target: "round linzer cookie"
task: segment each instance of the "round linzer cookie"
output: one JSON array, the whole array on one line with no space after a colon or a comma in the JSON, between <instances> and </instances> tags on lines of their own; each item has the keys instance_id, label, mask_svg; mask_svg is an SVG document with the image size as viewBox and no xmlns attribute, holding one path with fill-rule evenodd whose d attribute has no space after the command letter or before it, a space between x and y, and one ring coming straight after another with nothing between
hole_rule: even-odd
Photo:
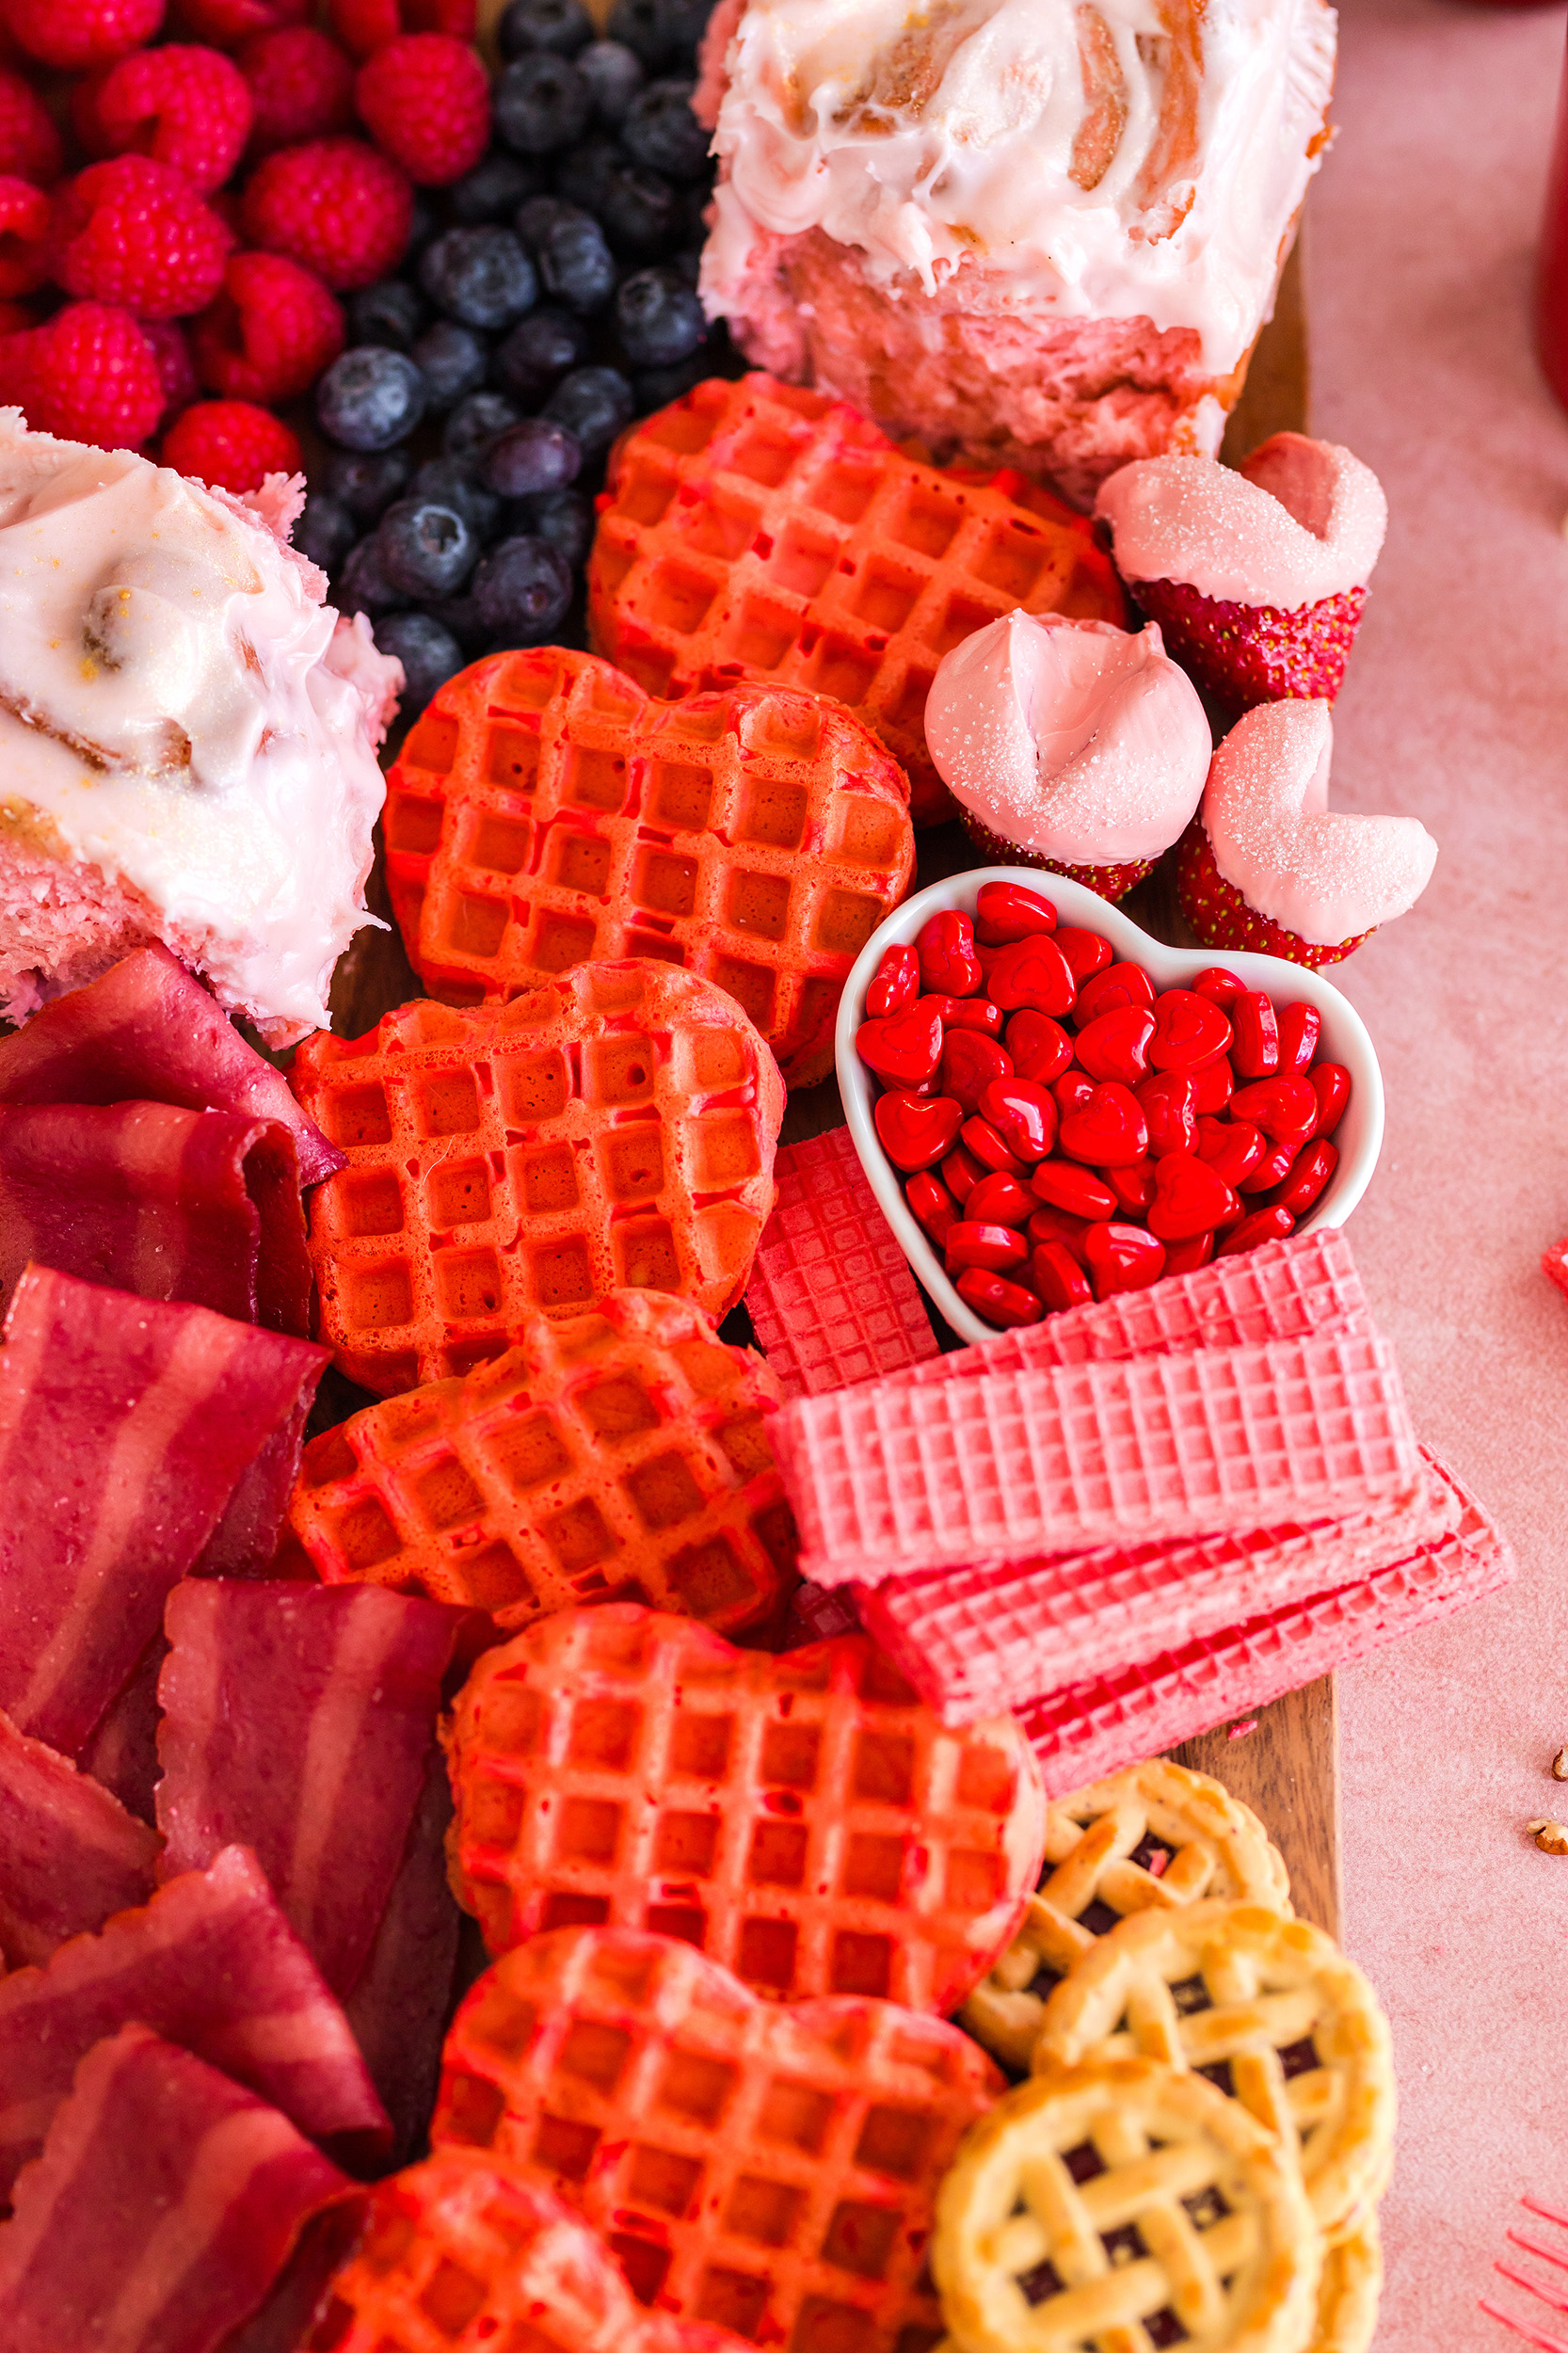
<instances>
[{"instance_id":1,"label":"round linzer cookie","mask_svg":"<svg viewBox=\"0 0 1568 2353\"><path fill-rule=\"evenodd\" d=\"M756 1352L722 1343L712 1320L691 1303L647 1290L612 1292L588 1312L562 1321L536 1314L522 1323L516 1347L471 1372L365 1408L308 1445L289 1510L291 1527L325 1583L371 1582L486 1610L508 1633L585 1601L624 1594L734 1632L766 1621L791 1582L797 1538L768 1436L766 1415L782 1401L777 1379Z\"/></svg>"},{"instance_id":2,"label":"round linzer cookie","mask_svg":"<svg viewBox=\"0 0 1568 2353\"><path fill-rule=\"evenodd\" d=\"M1044 1871L1013 1943L965 2004L961 2021L1009 2070L1027 2073L1050 1993L1106 1931L1126 1915L1208 1899L1251 1900L1288 1912L1288 1882L1283 1860L1257 1817L1212 1778L1158 1757L1048 1803Z\"/></svg>"},{"instance_id":3,"label":"round linzer cookie","mask_svg":"<svg viewBox=\"0 0 1568 2353\"><path fill-rule=\"evenodd\" d=\"M615 1289L644 1289L684 1296L718 1319L741 1297L775 1193L773 1165L785 1093L772 1054L734 999L708 981L665 963L632 960L586 964L503 1005L464 1012L422 1000L396 1010L358 1041L318 1033L300 1046L290 1077L295 1095L348 1161L310 1194L310 1244L319 1298L319 1333L349 1377L383 1396L462 1372L501 1354L531 1314L573 1317Z\"/></svg>"},{"instance_id":4,"label":"round linzer cookie","mask_svg":"<svg viewBox=\"0 0 1568 2353\"><path fill-rule=\"evenodd\" d=\"M1195 2077L1145 2058L1093 2059L1011 2090L969 2134L940 2190L932 2262L952 2343L968 2353L1056 2353L1200 2344L1207 2353L1297 2353L1309 2340L1320 2263L1320 2240L1288 2150L1236 2105Z\"/></svg>"},{"instance_id":5,"label":"round linzer cookie","mask_svg":"<svg viewBox=\"0 0 1568 2353\"><path fill-rule=\"evenodd\" d=\"M1204 2074L1296 2153L1312 2211L1326 2238L1358 2226L1384 2185L1393 2140L1396 2100L1389 2028L1369 1982L1320 1929L1256 1904L1211 1902L1137 1914L1112 1929L1049 1997L1032 2061L1037 2072L1135 2053Z\"/></svg>"},{"instance_id":6,"label":"round linzer cookie","mask_svg":"<svg viewBox=\"0 0 1568 2353\"><path fill-rule=\"evenodd\" d=\"M838 704L795 685L721 682L725 690L660 703L606 662L584 653L548 648L489 656L457 674L437 692L389 774L385 825L390 892L412 963L434 996L457 1004L510 997L592 957L650 956L701 974L734 995L767 1040L790 1087L812 1085L832 1067L834 1021L843 983L865 940L904 895L914 867L906 777L873 733Z\"/></svg>"},{"instance_id":7,"label":"round linzer cookie","mask_svg":"<svg viewBox=\"0 0 1568 2353\"><path fill-rule=\"evenodd\" d=\"M689 1620L624 1606L557 1613L481 1659L454 1708L448 1749L456 1809L450 1840L455 1893L479 1918L492 1954L566 1923L602 1922L680 1935L774 2003L854 1993L946 2015L1005 1945L1038 1870L1046 1805L1032 1751L1012 1716L949 1729L864 1636L840 1637L777 1656L736 1649Z\"/></svg>"},{"instance_id":8,"label":"round linzer cookie","mask_svg":"<svg viewBox=\"0 0 1568 2353\"><path fill-rule=\"evenodd\" d=\"M985 480L936 469L900 450L853 407L757 372L734 382L712 378L626 433L615 450L588 571L589 618L595 646L658 696L678 696L745 676L808 687L848 705L879 737L908 775L914 824L938 824L957 812L924 744L924 704L939 662L958 643L1016 608L1125 623L1128 609L1112 567L1083 519L1014 472Z\"/></svg>"}]
</instances>

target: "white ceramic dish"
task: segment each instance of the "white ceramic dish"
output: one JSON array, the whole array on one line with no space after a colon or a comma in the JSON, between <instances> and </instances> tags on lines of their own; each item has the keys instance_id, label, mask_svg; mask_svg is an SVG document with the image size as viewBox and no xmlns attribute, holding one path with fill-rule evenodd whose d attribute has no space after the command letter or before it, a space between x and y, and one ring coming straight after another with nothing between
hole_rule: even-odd
<instances>
[{"instance_id":1,"label":"white ceramic dish","mask_svg":"<svg viewBox=\"0 0 1568 2353\"><path fill-rule=\"evenodd\" d=\"M1069 879L1034 869L1000 866L973 869L931 885L904 903L873 932L847 978L835 1029L837 1074L849 1128L876 1196L920 1282L954 1332L974 1342L995 1337L997 1330L964 1305L904 1199L900 1176L883 1151L873 1125L872 1107L879 1088L854 1048L867 990L887 947L914 940L930 915L951 908L973 915L979 888L988 881L1012 882L1048 897L1064 922L1100 934L1111 941L1117 959L1140 963L1161 988L1185 984L1206 967L1222 963L1252 989L1264 991L1279 1005L1304 1000L1317 1006L1322 1023L1320 1053L1350 1070L1351 1097L1334 1139L1340 1155L1334 1177L1298 1230L1341 1225L1364 1194L1380 1155L1385 1103L1378 1061L1366 1027L1347 999L1322 974L1270 955L1173 948L1154 938L1115 907Z\"/></svg>"}]
</instances>

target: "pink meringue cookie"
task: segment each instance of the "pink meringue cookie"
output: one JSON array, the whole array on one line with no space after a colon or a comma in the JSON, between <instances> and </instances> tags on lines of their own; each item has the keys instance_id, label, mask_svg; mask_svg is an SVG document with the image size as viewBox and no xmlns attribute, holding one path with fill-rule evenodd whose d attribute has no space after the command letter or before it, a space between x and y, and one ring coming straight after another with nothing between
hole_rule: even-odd
<instances>
[{"instance_id":1,"label":"pink meringue cookie","mask_svg":"<svg viewBox=\"0 0 1568 2353\"><path fill-rule=\"evenodd\" d=\"M1214 753L1200 816L1219 872L1258 914L1312 945L1340 944L1408 911L1431 879L1438 846L1417 819L1328 811L1327 792L1333 748L1332 710L1324 701L1288 700L1256 707L1239 721Z\"/></svg>"},{"instance_id":2,"label":"pink meringue cookie","mask_svg":"<svg viewBox=\"0 0 1568 2353\"><path fill-rule=\"evenodd\" d=\"M1182 582L1213 600L1294 611L1365 585L1383 544L1387 520L1386 501L1376 475L1346 448L1284 432L1262 443L1238 471L1201 456L1172 456L1132 462L1112 475L1099 490L1095 512L1112 530L1115 562L1125 580Z\"/></svg>"},{"instance_id":3,"label":"pink meringue cookie","mask_svg":"<svg viewBox=\"0 0 1568 2353\"><path fill-rule=\"evenodd\" d=\"M933 761L956 798L991 833L1032 855L1067 867L1122 866L1156 857L1179 837L1198 804L1210 760L1211 734L1196 692L1183 671L1165 654L1157 624L1134 635L1107 622L1031 616L1019 610L990 624L952 649L939 665L927 700L924 728Z\"/></svg>"}]
</instances>

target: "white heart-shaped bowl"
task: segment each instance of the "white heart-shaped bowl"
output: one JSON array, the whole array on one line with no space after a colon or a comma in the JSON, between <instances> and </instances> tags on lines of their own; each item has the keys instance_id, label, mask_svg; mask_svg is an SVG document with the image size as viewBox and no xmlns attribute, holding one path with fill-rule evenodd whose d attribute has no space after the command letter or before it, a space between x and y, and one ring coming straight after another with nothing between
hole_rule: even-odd
<instances>
[{"instance_id":1,"label":"white heart-shaped bowl","mask_svg":"<svg viewBox=\"0 0 1568 2353\"><path fill-rule=\"evenodd\" d=\"M1272 955L1170 947L1146 933L1117 908L1068 878L1033 869L998 866L970 870L933 884L904 902L872 935L847 978L835 1028L837 1074L850 1132L882 1209L921 1285L952 1330L974 1343L995 1337L998 1330L963 1304L904 1198L901 1176L886 1156L873 1125L873 1105L880 1089L855 1048L868 988L888 946L912 942L931 915L953 908L972 916L980 888L987 882L1011 882L1048 897L1063 922L1099 934L1110 941L1117 959L1139 963L1161 988L1187 984L1201 969L1221 963L1252 989L1267 993L1277 1005L1304 1000L1318 1008L1321 1022L1321 1054L1346 1066L1352 1081L1349 1102L1334 1138L1339 1156L1334 1176L1298 1230L1342 1225L1367 1189L1381 1151L1385 1104L1380 1068L1367 1028L1349 1000L1319 972Z\"/></svg>"}]
</instances>

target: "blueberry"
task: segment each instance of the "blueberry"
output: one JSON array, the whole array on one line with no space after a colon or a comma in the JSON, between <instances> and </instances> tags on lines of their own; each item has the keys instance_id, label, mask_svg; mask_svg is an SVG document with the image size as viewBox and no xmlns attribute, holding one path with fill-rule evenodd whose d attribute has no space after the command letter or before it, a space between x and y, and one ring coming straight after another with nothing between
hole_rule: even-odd
<instances>
[{"instance_id":1,"label":"blueberry","mask_svg":"<svg viewBox=\"0 0 1568 2353\"><path fill-rule=\"evenodd\" d=\"M496 383L528 408L537 408L563 375L585 358L589 344L588 331L581 321L554 308L542 305L518 324L494 353L491 364Z\"/></svg>"},{"instance_id":2,"label":"blueberry","mask_svg":"<svg viewBox=\"0 0 1568 2353\"><path fill-rule=\"evenodd\" d=\"M632 51L617 40L595 40L576 57L577 68L589 88L599 120L611 125L618 124L645 79L642 64Z\"/></svg>"},{"instance_id":3,"label":"blueberry","mask_svg":"<svg viewBox=\"0 0 1568 2353\"><path fill-rule=\"evenodd\" d=\"M615 321L622 346L635 368L666 368L691 357L706 337L706 320L697 296L674 270L649 267L624 280L616 297Z\"/></svg>"},{"instance_id":4,"label":"blueberry","mask_svg":"<svg viewBox=\"0 0 1568 2353\"><path fill-rule=\"evenodd\" d=\"M626 154L611 133L599 133L572 147L557 159L554 173L554 191L568 203L598 216L598 198L609 175L628 162Z\"/></svg>"},{"instance_id":5,"label":"blueberry","mask_svg":"<svg viewBox=\"0 0 1568 2353\"><path fill-rule=\"evenodd\" d=\"M490 633L518 645L546 643L568 611L572 592L572 572L559 552L541 537L528 535L504 539L483 559L473 576L472 596L477 612Z\"/></svg>"},{"instance_id":6,"label":"blueberry","mask_svg":"<svg viewBox=\"0 0 1568 2353\"><path fill-rule=\"evenodd\" d=\"M547 291L571 310L584 316L605 308L614 294L617 278L616 266L598 222L576 207L562 205L537 245L538 274ZM533 209L527 204L520 211L519 221Z\"/></svg>"},{"instance_id":7,"label":"blueberry","mask_svg":"<svg viewBox=\"0 0 1568 2353\"><path fill-rule=\"evenodd\" d=\"M444 455L456 459L472 458L502 431L520 421L520 411L513 402L494 391L479 391L466 397L449 415L443 434Z\"/></svg>"},{"instance_id":8,"label":"blueberry","mask_svg":"<svg viewBox=\"0 0 1568 2353\"><path fill-rule=\"evenodd\" d=\"M362 611L374 617L406 604L409 600L392 585L385 573L377 537L374 535L360 541L349 552L338 575L333 598L340 612L350 616Z\"/></svg>"},{"instance_id":9,"label":"blueberry","mask_svg":"<svg viewBox=\"0 0 1568 2353\"><path fill-rule=\"evenodd\" d=\"M425 306L415 288L398 280L385 280L349 295L346 305L349 345L374 344L400 351L408 351L427 317Z\"/></svg>"},{"instance_id":10,"label":"blueberry","mask_svg":"<svg viewBox=\"0 0 1568 2353\"><path fill-rule=\"evenodd\" d=\"M479 541L470 523L455 505L412 497L390 507L382 519L376 536L382 572L392 588L409 598L445 597L458 590L479 557Z\"/></svg>"},{"instance_id":11,"label":"blueberry","mask_svg":"<svg viewBox=\"0 0 1568 2353\"><path fill-rule=\"evenodd\" d=\"M373 523L392 500L402 494L409 479L411 462L405 449L394 449L382 452L361 454L331 449L317 472L317 485L328 497L342 504L360 525Z\"/></svg>"},{"instance_id":12,"label":"blueberry","mask_svg":"<svg viewBox=\"0 0 1568 2353\"><path fill-rule=\"evenodd\" d=\"M679 399L715 373L712 361L706 352L700 352L674 365L641 370L635 377L634 386L637 412L648 413L665 407Z\"/></svg>"},{"instance_id":13,"label":"blueberry","mask_svg":"<svg viewBox=\"0 0 1568 2353\"><path fill-rule=\"evenodd\" d=\"M433 204L426 191L416 189L413 200L408 242L404 254L404 267L412 266L439 232L440 223Z\"/></svg>"},{"instance_id":14,"label":"blueberry","mask_svg":"<svg viewBox=\"0 0 1568 2353\"><path fill-rule=\"evenodd\" d=\"M336 570L357 537L359 526L344 503L322 492L312 492L308 498L292 532L292 545L328 574Z\"/></svg>"},{"instance_id":15,"label":"blueberry","mask_svg":"<svg viewBox=\"0 0 1568 2353\"><path fill-rule=\"evenodd\" d=\"M467 520L482 544L494 536L501 515L502 502L476 483L467 461L449 456L428 460L414 473L409 495L452 506Z\"/></svg>"},{"instance_id":16,"label":"blueberry","mask_svg":"<svg viewBox=\"0 0 1568 2353\"><path fill-rule=\"evenodd\" d=\"M696 268L708 235L707 212L712 200L712 189L705 179L701 184L690 186L679 192L681 216L680 236L681 247L691 248L690 257L694 283Z\"/></svg>"},{"instance_id":17,"label":"blueberry","mask_svg":"<svg viewBox=\"0 0 1568 2353\"><path fill-rule=\"evenodd\" d=\"M592 545L596 525L594 511L588 500L576 491L568 490L520 502L516 514L516 527L538 536L556 549L575 573L584 564Z\"/></svg>"},{"instance_id":18,"label":"blueberry","mask_svg":"<svg viewBox=\"0 0 1568 2353\"><path fill-rule=\"evenodd\" d=\"M426 612L413 611L388 615L374 625L377 650L403 663L406 682L398 708L404 721L417 714L449 678L465 665L465 654L454 634Z\"/></svg>"},{"instance_id":19,"label":"blueberry","mask_svg":"<svg viewBox=\"0 0 1568 2353\"><path fill-rule=\"evenodd\" d=\"M634 161L680 182L703 177L708 168L709 135L690 109L694 85L687 80L666 79L651 82L634 98L619 128L622 140Z\"/></svg>"},{"instance_id":20,"label":"blueberry","mask_svg":"<svg viewBox=\"0 0 1568 2353\"><path fill-rule=\"evenodd\" d=\"M634 414L635 406L631 386L622 374L608 367L589 366L575 370L562 380L546 403L543 414L564 424L576 438L586 459L602 455Z\"/></svg>"},{"instance_id":21,"label":"blueberry","mask_svg":"<svg viewBox=\"0 0 1568 2353\"><path fill-rule=\"evenodd\" d=\"M485 337L475 329L443 318L427 329L414 345L412 355L426 381L429 410L441 414L485 383L489 364L489 346Z\"/></svg>"},{"instance_id":22,"label":"blueberry","mask_svg":"<svg viewBox=\"0 0 1568 2353\"><path fill-rule=\"evenodd\" d=\"M678 242L683 224L683 206L669 181L647 168L625 161L605 175L593 206L616 255L639 259L663 254Z\"/></svg>"},{"instance_id":23,"label":"blueberry","mask_svg":"<svg viewBox=\"0 0 1568 2353\"><path fill-rule=\"evenodd\" d=\"M503 226L486 224L448 231L429 248L420 265L421 283L440 311L464 325L492 332L503 328L529 311L536 297L537 282L534 266L515 233Z\"/></svg>"},{"instance_id":24,"label":"blueberry","mask_svg":"<svg viewBox=\"0 0 1568 2353\"><path fill-rule=\"evenodd\" d=\"M513 498L555 492L568 488L581 470L582 453L574 436L560 424L542 418L531 418L508 428L487 447L477 469L483 487L503 497Z\"/></svg>"},{"instance_id":25,"label":"blueberry","mask_svg":"<svg viewBox=\"0 0 1568 2353\"><path fill-rule=\"evenodd\" d=\"M648 71L656 71L670 59L678 46L680 31L676 9L669 0L616 0L605 29L612 40L630 48Z\"/></svg>"},{"instance_id":26,"label":"blueberry","mask_svg":"<svg viewBox=\"0 0 1568 2353\"><path fill-rule=\"evenodd\" d=\"M511 0L498 21L497 39L503 56L510 60L531 51L546 51L572 57L593 40L594 24L580 0Z\"/></svg>"},{"instance_id":27,"label":"blueberry","mask_svg":"<svg viewBox=\"0 0 1568 2353\"><path fill-rule=\"evenodd\" d=\"M447 204L453 225L474 226L505 219L524 200L539 191L543 179L538 169L497 149L447 191Z\"/></svg>"},{"instance_id":28,"label":"blueberry","mask_svg":"<svg viewBox=\"0 0 1568 2353\"><path fill-rule=\"evenodd\" d=\"M428 600L424 609L427 615L456 640L467 658L472 659L486 649L490 633L480 615L471 591L458 597Z\"/></svg>"},{"instance_id":29,"label":"blueberry","mask_svg":"<svg viewBox=\"0 0 1568 2353\"><path fill-rule=\"evenodd\" d=\"M570 59L544 51L532 51L506 67L492 88L495 132L507 146L522 155L548 155L573 144L582 135L592 116L594 101L588 85Z\"/></svg>"},{"instance_id":30,"label":"blueberry","mask_svg":"<svg viewBox=\"0 0 1568 2353\"><path fill-rule=\"evenodd\" d=\"M328 367L317 383L315 398L317 419L328 439L356 451L385 451L403 440L418 424L425 407L425 387L417 366L406 354L376 345L362 345L345 352Z\"/></svg>"}]
</instances>

